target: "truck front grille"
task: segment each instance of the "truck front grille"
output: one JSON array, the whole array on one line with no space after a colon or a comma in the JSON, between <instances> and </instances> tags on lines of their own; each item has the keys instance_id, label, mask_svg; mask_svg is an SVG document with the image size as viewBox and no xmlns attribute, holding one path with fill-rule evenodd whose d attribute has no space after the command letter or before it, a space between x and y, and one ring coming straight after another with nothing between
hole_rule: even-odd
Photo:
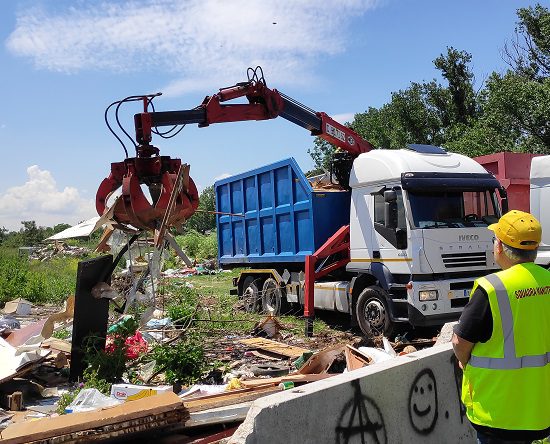
<instances>
[{"instance_id":1,"label":"truck front grille","mask_svg":"<svg viewBox=\"0 0 550 444\"><path fill-rule=\"evenodd\" d=\"M444 264L446 268L460 268L476 266L487 266L486 252L477 252L475 253L452 253L442 254L442 259Z\"/></svg>"}]
</instances>

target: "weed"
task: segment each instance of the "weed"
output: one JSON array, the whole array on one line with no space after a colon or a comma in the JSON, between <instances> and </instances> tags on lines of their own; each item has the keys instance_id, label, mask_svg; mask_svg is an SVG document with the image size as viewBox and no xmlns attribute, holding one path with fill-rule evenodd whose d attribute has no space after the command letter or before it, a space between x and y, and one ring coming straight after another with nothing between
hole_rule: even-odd
<instances>
[{"instance_id":1,"label":"weed","mask_svg":"<svg viewBox=\"0 0 550 444\"><path fill-rule=\"evenodd\" d=\"M203 348L202 339L197 335L189 335L184 339L177 343L165 345L156 345L149 355L156 363L155 369L164 371L168 383L180 382L189 385L197 381L208 368Z\"/></svg>"},{"instance_id":2,"label":"weed","mask_svg":"<svg viewBox=\"0 0 550 444\"><path fill-rule=\"evenodd\" d=\"M206 235L201 234L194 230L189 230L185 235L181 235L176 237L178 243L190 258L194 258L198 260L213 258L217 256L217 239L216 232L214 231Z\"/></svg>"},{"instance_id":3,"label":"weed","mask_svg":"<svg viewBox=\"0 0 550 444\"><path fill-rule=\"evenodd\" d=\"M76 284L76 273L78 261L76 258L58 258L48 261L30 261L26 258L18 257L16 249L0 248L0 302L6 302L17 297L23 297L34 303L42 303L46 302L61 303L69 294L74 292Z\"/></svg>"},{"instance_id":4,"label":"weed","mask_svg":"<svg viewBox=\"0 0 550 444\"><path fill-rule=\"evenodd\" d=\"M105 349L101 348L102 341L97 336L88 336L85 340L85 359L89 369L90 373L96 375L97 379L106 381L111 383L120 381L126 369L128 361L128 347L126 343L127 338L133 335L137 331L138 323L134 318L130 317L118 324L116 330L109 336Z\"/></svg>"}]
</instances>

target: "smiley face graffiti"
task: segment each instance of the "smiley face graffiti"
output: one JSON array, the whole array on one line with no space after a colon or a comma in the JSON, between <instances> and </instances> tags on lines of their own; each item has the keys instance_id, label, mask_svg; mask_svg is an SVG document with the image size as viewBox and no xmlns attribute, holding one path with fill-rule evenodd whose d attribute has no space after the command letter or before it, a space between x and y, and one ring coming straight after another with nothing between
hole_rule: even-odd
<instances>
[{"instance_id":1,"label":"smiley face graffiti","mask_svg":"<svg viewBox=\"0 0 550 444\"><path fill-rule=\"evenodd\" d=\"M415 378L411 387L409 397L409 416L411 424L414 430L421 434L429 434L434 428L437 420L438 412L438 405L436 381L432 370L428 369L424 369Z\"/></svg>"}]
</instances>

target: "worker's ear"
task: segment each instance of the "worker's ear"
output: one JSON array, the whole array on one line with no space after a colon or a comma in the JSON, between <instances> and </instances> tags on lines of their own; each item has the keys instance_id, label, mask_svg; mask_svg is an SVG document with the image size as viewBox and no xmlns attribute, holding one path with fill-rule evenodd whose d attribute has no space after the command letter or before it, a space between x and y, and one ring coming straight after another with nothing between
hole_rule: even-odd
<instances>
[{"instance_id":1,"label":"worker's ear","mask_svg":"<svg viewBox=\"0 0 550 444\"><path fill-rule=\"evenodd\" d=\"M496 250L499 254L503 252L503 248L502 243L497 237L495 241L496 245Z\"/></svg>"}]
</instances>

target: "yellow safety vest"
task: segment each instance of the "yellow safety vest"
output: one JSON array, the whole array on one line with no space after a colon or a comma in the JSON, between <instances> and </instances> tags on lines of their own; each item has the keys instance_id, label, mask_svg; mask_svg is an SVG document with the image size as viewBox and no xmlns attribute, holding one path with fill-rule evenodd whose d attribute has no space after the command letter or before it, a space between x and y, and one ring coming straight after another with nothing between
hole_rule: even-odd
<instances>
[{"instance_id":1,"label":"yellow safety vest","mask_svg":"<svg viewBox=\"0 0 550 444\"><path fill-rule=\"evenodd\" d=\"M487 292L493 319L492 337L486 343L476 343L463 375L462 398L468 417L472 423L490 427L511 430L543 430L550 427L550 272L532 263L520 264L477 280L474 285L472 295L478 285Z\"/></svg>"}]
</instances>

